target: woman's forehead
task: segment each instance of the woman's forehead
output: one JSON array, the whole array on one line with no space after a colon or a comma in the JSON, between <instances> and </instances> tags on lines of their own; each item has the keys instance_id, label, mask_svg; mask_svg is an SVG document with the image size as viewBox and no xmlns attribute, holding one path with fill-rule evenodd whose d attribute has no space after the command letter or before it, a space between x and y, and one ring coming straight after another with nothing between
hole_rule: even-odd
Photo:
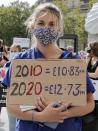
<instances>
[{"instance_id":1,"label":"woman's forehead","mask_svg":"<svg viewBox=\"0 0 98 131\"><path fill-rule=\"evenodd\" d=\"M14 46L9 50L12 51L16 51L18 49Z\"/></svg>"},{"instance_id":2,"label":"woman's forehead","mask_svg":"<svg viewBox=\"0 0 98 131\"><path fill-rule=\"evenodd\" d=\"M48 11L44 12L40 12L40 14L38 14L36 20L43 20L47 19L51 21L57 22L58 21L58 17L54 14Z\"/></svg>"}]
</instances>

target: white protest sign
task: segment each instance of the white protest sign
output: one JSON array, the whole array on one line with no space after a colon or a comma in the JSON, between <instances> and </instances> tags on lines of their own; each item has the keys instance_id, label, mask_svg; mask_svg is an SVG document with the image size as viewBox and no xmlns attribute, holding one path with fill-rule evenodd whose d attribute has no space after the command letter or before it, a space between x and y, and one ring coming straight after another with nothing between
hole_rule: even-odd
<instances>
[{"instance_id":1,"label":"white protest sign","mask_svg":"<svg viewBox=\"0 0 98 131\"><path fill-rule=\"evenodd\" d=\"M19 45L23 48L29 48L30 46L30 39L28 38L20 38L14 37L13 40L13 45Z\"/></svg>"},{"instance_id":2,"label":"white protest sign","mask_svg":"<svg viewBox=\"0 0 98 131\"><path fill-rule=\"evenodd\" d=\"M12 76L10 88L8 96L8 100L9 104L20 104L35 105L36 99L37 96L42 95L43 95L51 101L60 101L69 102L73 104L74 105L85 105L86 103L86 64L85 60L79 60L70 59L72 60L67 59L59 60L61 59L53 60L25 60L21 60L17 59L19 60L13 60L12 63Z\"/></svg>"},{"instance_id":3,"label":"white protest sign","mask_svg":"<svg viewBox=\"0 0 98 131\"><path fill-rule=\"evenodd\" d=\"M95 88L95 91L93 95L94 95L94 100L98 100L98 80L95 80L91 79L92 82Z\"/></svg>"}]
</instances>

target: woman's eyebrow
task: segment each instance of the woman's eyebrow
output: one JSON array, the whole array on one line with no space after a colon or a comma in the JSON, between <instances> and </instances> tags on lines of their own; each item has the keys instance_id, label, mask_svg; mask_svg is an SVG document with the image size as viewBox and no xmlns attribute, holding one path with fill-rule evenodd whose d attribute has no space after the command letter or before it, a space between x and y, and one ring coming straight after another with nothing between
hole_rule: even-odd
<instances>
[{"instance_id":1,"label":"woman's eyebrow","mask_svg":"<svg viewBox=\"0 0 98 131\"><path fill-rule=\"evenodd\" d=\"M37 20L37 22L39 22L43 23L45 21L41 20Z\"/></svg>"},{"instance_id":2,"label":"woman's eyebrow","mask_svg":"<svg viewBox=\"0 0 98 131\"><path fill-rule=\"evenodd\" d=\"M51 21L48 23L55 24L55 22L53 21Z\"/></svg>"},{"instance_id":3,"label":"woman's eyebrow","mask_svg":"<svg viewBox=\"0 0 98 131\"><path fill-rule=\"evenodd\" d=\"M38 22L45 22L42 20L38 20Z\"/></svg>"}]
</instances>

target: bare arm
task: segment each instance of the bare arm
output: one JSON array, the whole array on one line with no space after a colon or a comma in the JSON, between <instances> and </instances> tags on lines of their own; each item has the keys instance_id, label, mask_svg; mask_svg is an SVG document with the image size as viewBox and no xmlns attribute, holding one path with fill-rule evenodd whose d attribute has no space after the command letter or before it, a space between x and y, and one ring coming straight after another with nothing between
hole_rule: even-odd
<instances>
[{"instance_id":1,"label":"bare arm","mask_svg":"<svg viewBox=\"0 0 98 131\"><path fill-rule=\"evenodd\" d=\"M62 110L66 107L62 105L62 106L58 108L55 108L51 105L53 105L53 103L49 104L46 108L45 106L45 109L40 112L33 111L33 110L22 112L19 106L20 105L9 105L8 102L8 92L7 95L6 104L7 108L8 112L9 112L15 117L22 120L32 121L45 122L63 122L66 116L62 115Z\"/></svg>"},{"instance_id":2,"label":"bare arm","mask_svg":"<svg viewBox=\"0 0 98 131\"><path fill-rule=\"evenodd\" d=\"M87 105L79 107L73 107L66 111L61 112L63 111L61 110L64 110L66 106L66 105L69 106L70 104L66 104L66 103L61 105L60 107L56 108L55 109L52 105L54 104L52 103L48 104L41 112L37 112L30 110L31 111L22 112L19 107L18 105L9 105L8 102L6 102L7 108L10 113L15 117L22 120L33 121L44 122L48 121L46 122L62 122L65 120L63 119L74 117L82 116L90 112L94 109L94 104L93 97L92 93L89 93L87 96ZM41 99L40 99L41 101L39 102L39 106L41 103L41 107L45 101ZM8 101L8 96L7 99ZM44 102L42 102L42 101L44 101Z\"/></svg>"},{"instance_id":3,"label":"bare arm","mask_svg":"<svg viewBox=\"0 0 98 131\"><path fill-rule=\"evenodd\" d=\"M35 113L34 111L34 114L32 110L23 112L23 110L22 112L19 106L20 105L10 105L8 102L8 94L7 92L6 103L6 104L8 112L9 112L15 117L22 120L32 121L32 120L34 116L32 115L35 115L37 117L33 119L35 120L33 121L38 121L39 120L40 121L39 117L40 119L40 113ZM9 90L8 89L8 91L9 91ZM37 120L37 119L38 119L38 120Z\"/></svg>"},{"instance_id":4,"label":"bare arm","mask_svg":"<svg viewBox=\"0 0 98 131\"><path fill-rule=\"evenodd\" d=\"M69 109L68 112L68 118L73 117L77 117L85 115L91 112L92 111L93 111L95 105L94 102L92 93L89 93L87 96L87 105L79 107L74 107Z\"/></svg>"},{"instance_id":5,"label":"bare arm","mask_svg":"<svg viewBox=\"0 0 98 131\"><path fill-rule=\"evenodd\" d=\"M93 73L88 72L90 73L88 73L91 79L92 78L98 78L98 67L97 67L95 72Z\"/></svg>"},{"instance_id":6,"label":"bare arm","mask_svg":"<svg viewBox=\"0 0 98 131\"><path fill-rule=\"evenodd\" d=\"M78 117L85 115L93 111L95 104L94 103L93 94L92 93L88 93L87 96L87 104L84 106L74 106L68 109L68 111L64 111L62 112L62 116L66 117L64 118ZM37 108L38 106L39 110L42 110L44 108L45 104L45 99L41 97L42 98L38 99L38 103ZM43 105L44 103L44 107ZM66 103L65 104L66 106Z\"/></svg>"}]
</instances>

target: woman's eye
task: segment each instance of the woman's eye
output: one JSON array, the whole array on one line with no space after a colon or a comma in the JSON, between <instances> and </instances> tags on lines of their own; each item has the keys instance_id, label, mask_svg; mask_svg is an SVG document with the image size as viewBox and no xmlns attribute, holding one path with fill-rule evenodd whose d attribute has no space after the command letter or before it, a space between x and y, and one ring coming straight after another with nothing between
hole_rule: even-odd
<instances>
[{"instance_id":1,"label":"woman's eye","mask_svg":"<svg viewBox=\"0 0 98 131\"><path fill-rule=\"evenodd\" d=\"M44 23L38 23L38 25L44 25Z\"/></svg>"},{"instance_id":2,"label":"woman's eye","mask_svg":"<svg viewBox=\"0 0 98 131\"><path fill-rule=\"evenodd\" d=\"M49 26L52 27L54 26L54 23L50 23Z\"/></svg>"}]
</instances>

